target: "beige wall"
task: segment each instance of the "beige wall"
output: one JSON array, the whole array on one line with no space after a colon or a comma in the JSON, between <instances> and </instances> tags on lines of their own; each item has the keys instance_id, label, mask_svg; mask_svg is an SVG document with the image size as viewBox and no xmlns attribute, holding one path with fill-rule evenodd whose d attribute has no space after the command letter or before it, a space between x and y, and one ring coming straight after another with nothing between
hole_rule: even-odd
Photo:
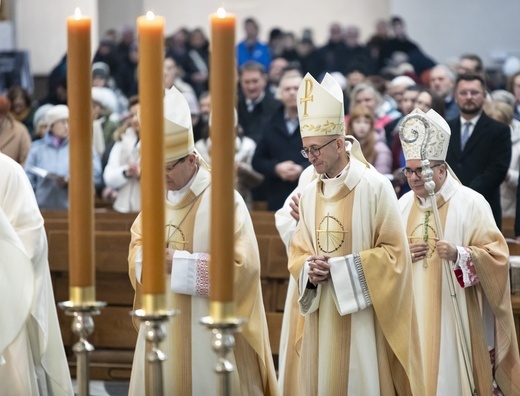
<instances>
[{"instance_id":1,"label":"beige wall","mask_svg":"<svg viewBox=\"0 0 520 396\"><path fill-rule=\"evenodd\" d=\"M29 50L32 70L35 75L48 74L66 52L67 39L66 28L66 18L74 13L75 8L79 7L82 13L92 17L92 42L94 46L98 41L97 0L26 0L14 2L15 38L17 50Z\"/></svg>"}]
</instances>

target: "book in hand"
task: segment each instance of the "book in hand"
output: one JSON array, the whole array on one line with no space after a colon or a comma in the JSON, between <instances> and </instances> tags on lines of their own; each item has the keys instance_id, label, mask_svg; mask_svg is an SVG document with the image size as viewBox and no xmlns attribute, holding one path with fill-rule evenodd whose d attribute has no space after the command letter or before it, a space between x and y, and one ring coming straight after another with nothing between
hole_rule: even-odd
<instances>
[{"instance_id":1,"label":"book in hand","mask_svg":"<svg viewBox=\"0 0 520 396\"><path fill-rule=\"evenodd\" d=\"M59 179L64 177L59 175L52 173L44 169L39 167L34 166L30 168L27 171L42 178L53 179Z\"/></svg>"}]
</instances>

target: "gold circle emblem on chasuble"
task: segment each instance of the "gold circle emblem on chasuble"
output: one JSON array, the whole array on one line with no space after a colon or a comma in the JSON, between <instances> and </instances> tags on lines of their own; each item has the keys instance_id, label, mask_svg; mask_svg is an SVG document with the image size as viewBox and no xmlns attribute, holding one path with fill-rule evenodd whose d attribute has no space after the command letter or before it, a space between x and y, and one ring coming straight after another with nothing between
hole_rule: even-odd
<instances>
[{"instance_id":1,"label":"gold circle emblem on chasuble","mask_svg":"<svg viewBox=\"0 0 520 396\"><path fill-rule=\"evenodd\" d=\"M421 224L416 227L412 232L412 234L409 238L409 243L414 243L427 242L429 246L428 254L426 254L426 258L431 258L436 248L436 239L438 236L436 230L426 223L425 224Z\"/></svg>"},{"instance_id":2,"label":"gold circle emblem on chasuble","mask_svg":"<svg viewBox=\"0 0 520 396\"><path fill-rule=\"evenodd\" d=\"M166 227L167 248L170 248L178 250L185 250L185 246L188 242L186 239L185 235L182 230L178 226L171 224L167 224Z\"/></svg>"},{"instance_id":3,"label":"gold circle emblem on chasuble","mask_svg":"<svg viewBox=\"0 0 520 396\"><path fill-rule=\"evenodd\" d=\"M335 252L341 248L344 243L345 239L345 232L344 227L338 219L328 213L322 220L319 224L316 234L317 243L320 250L325 253L331 253Z\"/></svg>"}]
</instances>

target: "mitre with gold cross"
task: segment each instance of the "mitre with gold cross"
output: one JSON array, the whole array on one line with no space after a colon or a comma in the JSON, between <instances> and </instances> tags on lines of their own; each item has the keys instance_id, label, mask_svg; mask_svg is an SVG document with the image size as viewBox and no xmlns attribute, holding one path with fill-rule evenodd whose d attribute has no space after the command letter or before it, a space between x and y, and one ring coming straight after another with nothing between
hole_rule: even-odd
<instances>
[{"instance_id":1,"label":"mitre with gold cross","mask_svg":"<svg viewBox=\"0 0 520 396\"><path fill-rule=\"evenodd\" d=\"M313 136L344 135L345 129L345 124L343 102L343 93L341 87L331 75L327 73L320 84L314 78L310 73L307 73L300 85L297 95L298 114L300 123L300 130L302 138Z\"/></svg>"}]
</instances>

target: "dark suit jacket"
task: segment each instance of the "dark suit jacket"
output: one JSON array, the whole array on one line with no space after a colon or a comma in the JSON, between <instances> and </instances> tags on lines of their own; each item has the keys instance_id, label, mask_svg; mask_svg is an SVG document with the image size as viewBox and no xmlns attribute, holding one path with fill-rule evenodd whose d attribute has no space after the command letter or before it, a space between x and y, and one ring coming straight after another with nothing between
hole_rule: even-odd
<instances>
[{"instance_id":1,"label":"dark suit jacket","mask_svg":"<svg viewBox=\"0 0 520 396\"><path fill-rule=\"evenodd\" d=\"M284 108L282 105L271 118L264 122L262 136L256 148L252 163L254 169L259 172L265 175L265 181L267 194L268 210L277 210L283 206L285 200L297 186L298 181L291 182L282 180L275 172L275 168L278 163L290 160L300 165L304 168L309 165L308 159L306 159L301 155L302 143L299 125L291 136L287 130L284 115Z\"/></svg>"},{"instance_id":2,"label":"dark suit jacket","mask_svg":"<svg viewBox=\"0 0 520 396\"><path fill-rule=\"evenodd\" d=\"M261 127L264 121L272 115L281 104L279 101L274 98L270 92L266 91L265 95L261 102L255 105L254 110L248 113L245 97L242 95L239 96L238 107L237 111L239 123L243 129L244 135L250 137L258 143L261 135Z\"/></svg>"},{"instance_id":3,"label":"dark suit jacket","mask_svg":"<svg viewBox=\"0 0 520 396\"><path fill-rule=\"evenodd\" d=\"M466 144L464 151L461 152L461 126L460 117L450 121L451 135L446 161L464 185L482 194L489 203L493 212L494 217L499 228L501 227L500 185L506 177L511 158L511 139L509 126L493 120L483 112L474 128L473 132Z\"/></svg>"}]
</instances>

